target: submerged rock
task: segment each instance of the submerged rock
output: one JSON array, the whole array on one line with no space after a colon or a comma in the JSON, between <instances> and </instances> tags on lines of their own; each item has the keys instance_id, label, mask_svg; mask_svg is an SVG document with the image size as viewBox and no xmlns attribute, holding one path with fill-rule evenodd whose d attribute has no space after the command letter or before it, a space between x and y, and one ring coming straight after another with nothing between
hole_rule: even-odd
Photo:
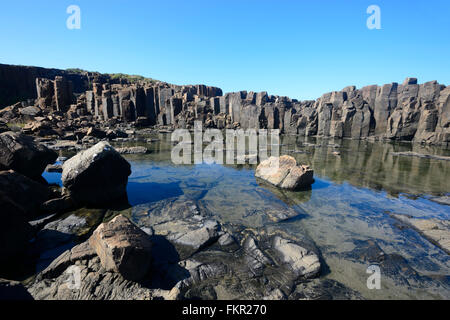
<instances>
[{"instance_id":1,"label":"submerged rock","mask_svg":"<svg viewBox=\"0 0 450 320\"><path fill-rule=\"evenodd\" d=\"M0 170L7 170L11 169L33 179L39 179L48 164L54 163L57 158L57 154L43 145L36 143L32 137L26 136L21 134L10 132L5 132L0 135Z\"/></svg>"},{"instance_id":2,"label":"submerged rock","mask_svg":"<svg viewBox=\"0 0 450 320\"><path fill-rule=\"evenodd\" d=\"M288 265L299 277L309 278L317 274L320 270L320 264L318 256L315 253L311 252L297 244L290 241L282 238L276 235L273 240L273 247L280 256L282 261Z\"/></svg>"},{"instance_id":3,"label":"submerged rock","mask_svg":"<svg viewBox=\"0 0 450 320\"><path fill-rule=\"evenodd\" d=\"M125 147L121 148L117 148L116 151L120 154L146 154L148 151L148 149L144 147Z\"/></svg>"},{"instance_id":4,"label":"submerged rock","mask_svg":"<svg viewBox=\"0 0 450 320\"><path fill-rule=\"evenodd\" d=\"M128 162L106 142L100 142L89 149L79 153L65 162L63 166L62 180L65 190L75 201L82 205L107 206L116 203L126 202L127 198L126 185L127 187L128 177L131 173L131 168Z\"/></svg>"},{"instance_id":5,"label":"submerged rock","mask_svg":"<svg viewBox=\"0 0 450 320\"><path fill-rule=\"evenodd\" d=\"M448 254L450 254L450 220L441 220L433 218L429 219L421 219L415 218L405 215L395 214L391 214L391 218L392 217L402 222L416 230L431 242L439 247L443 250Z\"/></svg>"},{"instance_id":6,"label":"submerged rock","mask_svg":"<svg viewBox=\"0 0 450 320\"><path fill-rule=\"evenodd\" d=\"M264 180L278 187L286 189L294 189L307 188L314 182L313 175L313 170L306 166L305 165L297 166L296 160L292 156L285 155L278 158L276 157L271 157L268 159L261 162L258 166L255 172L255 176Z\"/></svg>"},{"instance_id":7,"label":"submerged rock","mask_svg":"<svg viewBox=\"0 0 450 320\"><path fill-rule=\"evenodd\" d=\"M120 273L125 279L132 280L138 280L144 277L149 271L151 263L151 252L152 244L147 234L129 221L126 217L119 215L109 222L101 224L94 232L88 242L100 258L103 267L108 271L112 271Z\"/></svg>"},{"instance_id":8,"label":"submerged rock","mask_svg":"<svg viewBox=\"0 0 450 320\"><path fill-rule=\"evenodd\" d=\"M183 199L172 199L160 201L147 207L143 206L135 208L133 216L138 222L138 224L141 228L146 227L151 227L155 234L164 236L175 245L179 252L182 259L187 258L197 251L209 245L217 240L220 236L220 225L217 221L212 219L203 212L200 211L194 201Z\"/></svg>"},{"instance_id":9,"label":"submerged rock","mask_svg":"<svg viewBox=\"0 0 450 320\"><path fill-rule=\"evenodd\" d=\"M311 249L311 244L299 237L295 240L283 236L275 227L249 228L239 225L224 226L218 221L213 220L208 210L194 201L181 197L163 200L147 205L141 205L133 208L133 218L141 228L151 229L154 233L154 237L162 237L170 242L177 251L179 262L174 261L154 271L164 274L164 278L180 290L180 296L189 299L261 299L272 296L281 299L289 299L296 282L317 277L321 267L317 252ZM272 291L278 288L282 290L282 295L277 295Z\"/></svg>"}]
</instances>

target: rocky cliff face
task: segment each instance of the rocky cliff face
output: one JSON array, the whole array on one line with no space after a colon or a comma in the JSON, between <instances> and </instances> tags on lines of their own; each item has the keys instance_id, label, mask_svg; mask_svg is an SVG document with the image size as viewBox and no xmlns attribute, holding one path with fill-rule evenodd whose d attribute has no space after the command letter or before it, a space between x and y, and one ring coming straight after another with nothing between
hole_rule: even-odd
<instances>
[{"instance_id":1,"label":"rocky cliff face","mask_svg":"<svg viewBox=\"0 0 450 320\"><path fill-rule=\"evenodd\" d=\"M29 66L24 66L0 64L0 108L13 104L19 101L24 101L30 99L35 99L39 96L36 87L36 79L41 78L53 80L58 76L63 78L72 83L74 92L79 93L84 92L90 88L92 82L97 81L105 81L114 82L110 76L101 74L96 72L87 72L81 71L79 72L67 70L53 69ZM117 79L115 82L119 82Z\"/></svg>"},{"instance_id":2,"label":"rocky cliff face","mask_svg":"<svg viewBox=\"0 0 450 320\"><path fill-rule=\"evenodd\" d=\"M79 118L80 122L103 122L111 120L135 124L139 126L165 126L169 128L193 128L195 120L201 120L206 128L231 129L279 129L282 133L295 135L363 139L383 139L445 145L450 143L450 88L433 81L418 85L416 78L407 78L401 85L394 83L379 86L373 85L358 89L352 85L340 91L327 93L314 101L298 101L290 98L270 95L266 92L259 93L243 91L223 94L220 88L201 85L178 86L162 82L151 82L141 81L133 84L95 73L80 73L74 74L61 70L0 65L0 105L25 98L32 99L1 110L0 115L6 122L23 113L21 107L38 106L41 111L60 112L69 119Z\"/></svg>"}]
</instances>

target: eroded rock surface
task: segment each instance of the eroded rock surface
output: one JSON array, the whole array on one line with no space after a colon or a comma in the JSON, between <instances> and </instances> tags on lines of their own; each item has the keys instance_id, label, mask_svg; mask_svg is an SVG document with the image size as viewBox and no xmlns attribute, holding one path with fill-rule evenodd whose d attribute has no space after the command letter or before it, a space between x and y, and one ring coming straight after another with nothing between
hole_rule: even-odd
<instances>
[{"instance_id":1,"label":"eroded rock surface","mask_svg":"<svg viewBox=\"0 0 450 320\"><path fill-rule=\"evenodd\" d=\"M89 244L95 251L100 258L103 267L108 271L113 271L121 274L125 279L132 280L139 280L145 276L149 271L152 257L151 252L152 244L147 234L138 228L122 215L119 215L107 223L101 224L94 232L89 240Z\"/></svg>"}]
</instances>

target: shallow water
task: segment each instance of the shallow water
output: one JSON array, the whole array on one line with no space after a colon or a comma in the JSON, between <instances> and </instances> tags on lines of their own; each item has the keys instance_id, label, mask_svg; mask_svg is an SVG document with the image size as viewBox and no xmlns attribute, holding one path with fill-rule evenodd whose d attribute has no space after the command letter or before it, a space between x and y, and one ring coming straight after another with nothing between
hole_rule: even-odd
<instances>
[{"instance_id":1,"label":"shallow water","mask_svg":"<svg viewBox=\"0 0 450 320\"><path fill-rule=\"evenodd\" d=\"M171 143L169 135L160 134L157 141L152 143L138 142L130 145L145 145L150 149L150 154L125 156L132 165L132 174L129 179L128 192L130 205L135 206L174 197L183 196L198 201L199 205L213 213L220 222L255 227L259 227L277 223L277 227L289 233L306 235L314 241L321 252L325 267L321 277L334 279L359 292L366 298L432 299L437 298L450 299L450 258L446 253L412 230L399 228L397 223L388 213L406 214L417 217L428 218L450 219L450 206L438 204L429 199L433 196L444 195L450 193L450 161L393 155L392 152L407 151L448 156L450 150L434 147L424 147L416 145L347 140L332 140L298 139L292 136L282 136L280 154L289 154L295 157L299 163L308 164L315 170L315 182L310 190L294 192L277 190L256 180L254 176L255 165L174 165L170 160ZM367 276L366 269L371 264L357 254L360 247L366 245L370 239L387 254L397 254L406 259L408 268L414 269L420 276L409 278L395 272L381 277L381 290L369 290L366 285ZM268 209L284 211L289 208L296 210L299 216L282 222L273 222L264 212ZM49 182L60 183L60 174L44 173ZM334 155L333 151L339 151L341 155Z\"/></svg>"}]
</instances>

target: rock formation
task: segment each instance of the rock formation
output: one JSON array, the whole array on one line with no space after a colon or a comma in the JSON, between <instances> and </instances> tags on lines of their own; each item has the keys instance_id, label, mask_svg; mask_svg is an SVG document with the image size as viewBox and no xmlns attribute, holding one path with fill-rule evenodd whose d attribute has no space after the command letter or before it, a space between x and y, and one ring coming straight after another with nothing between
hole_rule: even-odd
<instances>
[{"instance_id":1,"label":"rock formation","mask_svg":"<svg viewBox=\"0 0 450 320\"><path fill-rule=\"evenodd\" d=\"M91 73L78 73L77 77L66 71L46 71L25 67L0 65L0 94L8 97L7 101L22 101L0 111L0 118L5 120L18 119L27 122L35 120L43 122L40 110L45 114L59 111L59 116L66 120L74 119L91 124L114 121L133 124L140 127L151 126L192 129L195 120L201 120L206 128L231 129L280 129L281 133L296 135L361 139L379 139L412 141L420 143L447 145L450 141L450 88L433 81L419 84L416 78L408 78L401 84L393 83L380 86L372 85L358 89L353 85L338 91L327 93L314 101L299 101L285 97L270 95L266 92L252 92L242 91L223 94L221 89L202 85L191 85L179 86L157 81L140 81L132 83L123 78L113 79L109 76ZM26 75L26 82L32 77L35 89L26 88L15 80L8 83L4 76L13 72ZM26 101L17 96L17 92L27 90ZM23 109L37 105L40 109ZM72 86L75 98L71 92Z\"/></svg>"}]
</instances>

